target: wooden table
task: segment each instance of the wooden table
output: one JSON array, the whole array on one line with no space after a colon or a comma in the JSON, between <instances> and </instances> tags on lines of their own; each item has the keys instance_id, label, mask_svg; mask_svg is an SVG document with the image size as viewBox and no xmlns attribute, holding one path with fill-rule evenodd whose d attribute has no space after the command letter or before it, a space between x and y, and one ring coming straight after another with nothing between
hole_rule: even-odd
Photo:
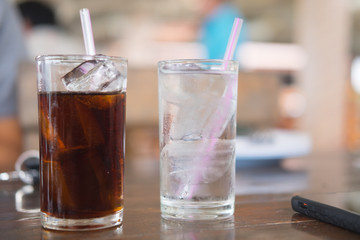
<instances>
[{"instance_id":1,"label":"wooden table","mask_svg":"<svg viewBox=\"0 0 360 240\"><path fill-rule=\"evenodd\" d=\"M31 239L169 239L173 240L180 239L310 239L360 239L359 235L328 224L311 219L296 213L291 209L290 200L293 193L273 193L269 192L265 194L245 194L236 196L236 208L234 217L228 221L212 222L180 222L163 220L160 215L159 200L159 187L158 160L127 160L125 172L125 200L124 221L121 227L104 230L84 232L67 232L42 230L38 213L24 213L16 211L15 198L29 187L24 185L20 182L0 182L0 238L5 240L18 239L22 240ZM308 186L304 191L327 191L360 190L360 167L357 158L345 153L324 153L301 159L305 164L310 166L306 169ZM33 194L23 196L23 208L28 209L39 207L38 191L35 187ZM250 170L239 169L237 175Z\"/></svg>"}]
</instances>

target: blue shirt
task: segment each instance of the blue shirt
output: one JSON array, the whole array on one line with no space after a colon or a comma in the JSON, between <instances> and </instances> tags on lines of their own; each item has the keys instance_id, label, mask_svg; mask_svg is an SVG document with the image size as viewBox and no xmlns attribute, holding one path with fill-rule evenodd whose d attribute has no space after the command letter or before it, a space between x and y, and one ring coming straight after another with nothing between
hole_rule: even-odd
<instances>
[{"instance_id":1,"label":"blue shirt","mask_svg":"<svg viewBox=\"0 0 360 240\"><path fill-rule=\"evenodd\" d=\"M241 14L237 11L235 7L229 4L220 4L212 13L207 16L203 23L201 27L201 33L200 42L204 45L206 49L208 54L207 58L212 59L223 59L228 41L232 28L233 22L236 17L242 18ZM246 30L243 23L242 31L241 30L238 42L238 46L245 41ZM236 54L236 48L235 51Z\"/></svg>"},{"instance_id":2,"label":"blue shirt","mask_svg":"<svg viewBox=\"0 0 360 240\"><path fill-rule=\"evenodd\" d=\"M16 114L17 108L16 82L19 64L21 60L25 57L25 46L23 40L21 22L14 7L6 0L0 0L0 117L9 116L13 116Z\"/></svg>"}]
</instances>

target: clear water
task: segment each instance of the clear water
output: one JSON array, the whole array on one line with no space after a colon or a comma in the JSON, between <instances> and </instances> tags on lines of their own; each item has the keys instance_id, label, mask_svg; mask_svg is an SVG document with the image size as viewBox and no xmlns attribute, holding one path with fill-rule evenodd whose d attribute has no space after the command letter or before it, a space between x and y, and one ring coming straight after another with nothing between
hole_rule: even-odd
<instances>
[{"instance_id":1,"label":"clear water","mask_svg":"<svg viewBox=\"0 0 360 240\"><path fill-rule=\"evenodd\" d=\"M231 215L233 211L234 191L234 181L235 169L234 165L235 153L235 140L229 140L217 139L215 140L181 141L174 141L165 146L161 153L161 200L163 217L167 218L177 217L186 219L191 218L223 218Z\"/></svg>"},{"instance_id":2,"label":"clear water","mask_svg":"<svg viewBox=\"0 0 360 240\"><path fill-rule=\"evenodd\" d=\"M195 71L183 73L177 72L173 74L169 73L159 75L159 102L160 124L160 145L161 157L160 161L161 183L161 203L162 217L167 218L194 219L217 219L229 217L233 214L234 194L235 164L236 109L237 89L237 75L226 72L201 72Z\"/></svg>"}]
</instances>

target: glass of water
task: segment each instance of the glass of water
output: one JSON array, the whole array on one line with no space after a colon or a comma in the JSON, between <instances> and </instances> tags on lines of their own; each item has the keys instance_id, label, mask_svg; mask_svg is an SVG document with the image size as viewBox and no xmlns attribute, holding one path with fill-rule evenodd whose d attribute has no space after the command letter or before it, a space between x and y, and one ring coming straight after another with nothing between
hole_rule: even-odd
<instances>
[{"instance_id":1,"label":"glass of water","mask_svg":"<svg viewBox=\"0 0 360 240\"><path fill-rule=\"evenodd\" d=\"M223 60L171 60L158 62L159 94L159 125L160 147L160 181L161 207L162 217L166 219L198 220L213 219L223 219L232 217L234 210L235 156L236 121L237 92L238 78L238 62Z\"/></svg>"}]
</instances>

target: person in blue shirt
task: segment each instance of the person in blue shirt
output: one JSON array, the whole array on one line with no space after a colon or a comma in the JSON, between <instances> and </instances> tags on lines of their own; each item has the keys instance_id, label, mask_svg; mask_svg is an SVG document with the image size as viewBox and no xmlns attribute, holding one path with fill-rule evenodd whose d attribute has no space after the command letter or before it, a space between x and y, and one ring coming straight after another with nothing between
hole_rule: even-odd
<instances>
[{"instance_id":1,"label":"person in blue shirt","mask_svg":"<svg viewBox=\"0 0 360 240\"><path fill-rule=\"evenodd\" d=\"M22 142L19 122L17 118L17 91L16 93L17 75L20 62L24 59L26 55L22 32L21 22L15 7L7 0L0 0L0 171L14 170L14 164L21 151L21 142Z\"/></svg>"},{"instance_id":2,"label":"person in blue shirt","mask_svg":"<svg viewBox=\"0 0 360 240\"><path fill-rule=\"evenodd\" d=\"M207 51L207 58L212 59L223 59L226 48L231 31L234 20L236 17L243 18L239 10L234 6L225 0L205 0L202 4L202 10L204 14L204 19L201 25L200 30L200 37L199 41L204 45ZM238 46L246 41L246 27L244 23L239 37Z\"/></svg>"}]
</instances>

